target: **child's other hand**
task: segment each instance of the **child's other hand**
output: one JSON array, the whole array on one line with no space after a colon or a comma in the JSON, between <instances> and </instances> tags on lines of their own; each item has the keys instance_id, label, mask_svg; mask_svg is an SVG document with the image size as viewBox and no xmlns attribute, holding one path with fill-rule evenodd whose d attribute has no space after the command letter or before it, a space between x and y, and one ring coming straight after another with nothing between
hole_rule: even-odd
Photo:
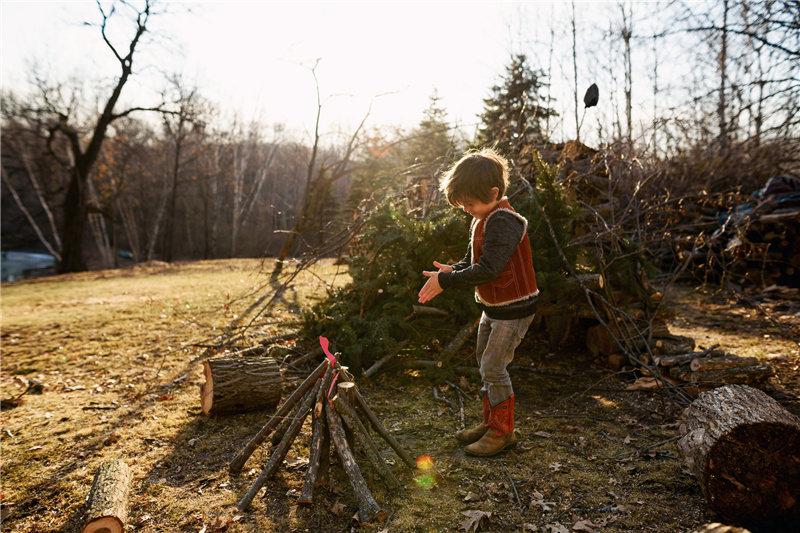
<instances>
[{"instance_id":1,"label":"child's other hand","mask_svg":"<svg viewBox=\"0 0 800 533\"><path fill-rule=\"evenodd\" d=\"M419 303L424 303L432 299L443 291L438 281L438 276L439 272L427 271L423 271L423 275L429 278L419 293Z\"/></svg>"},{"instance_id":2,"label":"child's other hand","mask_svg":"<svg viewBox=\"0 0 800 533\"><path fill-rule=\"evenodd\" d=\"M441 272L448 273L453 271L453 267L449 265L442 264L434 260L433 265L437 268L438 268L440 273Z\"/></svg>"}]
</instances>

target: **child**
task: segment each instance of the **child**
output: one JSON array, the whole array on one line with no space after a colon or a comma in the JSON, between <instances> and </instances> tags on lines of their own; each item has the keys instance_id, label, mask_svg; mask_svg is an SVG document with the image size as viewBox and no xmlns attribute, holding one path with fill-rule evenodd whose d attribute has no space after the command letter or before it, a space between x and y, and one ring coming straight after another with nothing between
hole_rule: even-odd
<instances>
[{"instance_id":1,"label":"child","mask_svg":"<svg viewBox=\"0 0 800 533\"><path fill-rule=\"evenodd\" d=\"M482 380L483 421L475 427L457 432L455 437L468 444L466 453L478 456L493 456L516 443L514 432L514 394L507 368L532 321L537 307L538 292L527 233L527 220L515 212L504 195L508 185L508 170L506 160L491 149L466 153L446 174L441 188L450 204L463 209L473 217L467 255L453 266L433 261L438 271L426 271L422 274L428 278L419 295L419 303L425 303L448 288L475 287L475 297L482 314L478 328L476 354Z\"/></svg>"}]
</instances>

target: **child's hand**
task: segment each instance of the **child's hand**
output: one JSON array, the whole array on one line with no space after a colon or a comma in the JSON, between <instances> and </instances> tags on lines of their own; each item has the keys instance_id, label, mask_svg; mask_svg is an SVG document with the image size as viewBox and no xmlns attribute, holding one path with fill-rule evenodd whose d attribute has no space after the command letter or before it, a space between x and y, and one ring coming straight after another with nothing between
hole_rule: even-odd
<instances>
[{"instance_id":1,"label":"child's hand","mask_svg":"<svg viewBox=\"0 0 800 533\"><path fill-rule=\"evenodd\" d=\"M419 303L424 303L432 299L443 291L438 281L438 276L439 272L427 271L423 271L423 275L429 278L419 293ZM436 263L434 263L435 267Z\"/></svg>"},{"instance_id":2,"label":"child's hand","mask_svg":"<svg viewBox=\"0 0 800 533\"><path fill-rule=\"evenodd\" d=\"M441 272L448 273L453 271L453 267L449 265L442 264L434 260L433 265L437 268L438 268L440 273Z\"/></svg>"}]
</instances>

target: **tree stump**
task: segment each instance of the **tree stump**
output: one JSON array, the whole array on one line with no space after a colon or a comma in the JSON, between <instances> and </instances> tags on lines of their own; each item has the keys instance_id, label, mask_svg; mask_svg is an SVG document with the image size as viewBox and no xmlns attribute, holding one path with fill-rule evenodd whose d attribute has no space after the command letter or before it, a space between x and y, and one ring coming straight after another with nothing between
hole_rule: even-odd
<instances>
[{"instance_id":1,"label":"tree stump","mask_svg":"<svg viewBox=\"0 0 800 533\"><path fill-rule=\"evenodd\" d=\"M787 411L763 392L743 385L729 385L703 393L686 409L686 420L681 429L683 437L678 443L678 448L690 470L697 478L710 506L728 520L745 526L754 531L795 531L800 520L800 419Z\"/></svg>"},{"instance_id":2,"label":"tree stump","mask_svg":"<svg viewBox=\"0 0 800 533\"><path fill-rule=\"evenodd\" d=\"M212 416L241 413L274 408L279 403L282 393L282 378L276 361L270 357L221 357L204 360L205 384L201 385L201 405L205 414Z\"/></svg>"},{"instance_id":3,"label":"tree stump","mask_svg":"<svg viewBox=\"0 0 800 533\"><path fill-rule=\"evenodd\" d=\"M104 461L96 472L87 502L86 522L80 533L120 533L124 532L128 511L128 498L132 477L130 469L125 462L115 459Z\"/></svg>"}]
</instances>

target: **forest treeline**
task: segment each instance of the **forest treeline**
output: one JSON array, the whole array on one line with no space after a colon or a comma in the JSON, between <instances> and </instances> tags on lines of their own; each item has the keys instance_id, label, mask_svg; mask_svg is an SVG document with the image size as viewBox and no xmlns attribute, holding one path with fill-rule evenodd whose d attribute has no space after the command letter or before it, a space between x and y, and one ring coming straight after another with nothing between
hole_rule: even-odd
<instances>
[{"instance_id":1,"label":"forest treeline","mask_svg":"<svg viewBox=\"0 0 800 533\"><path fill-rule=\"evenodd\" d=\"M122 98L138 70L134 69L150 17L163 16L155 2L119 3L114 10L98 2L98 42L118 64L118 74L110 84L89 92L83 84L54 80L35 72L30 90L2 88L2 249L46 249L58 259L61 272L114 267L132 261L274 256L283 258L326 243L356 217L364 201L403 191L424 206L437 201L436 178L465 148L492 144L513 161L519 147L559 145L553 123L573 123L576 137L590 133L600 146L625 153L648 183L642 188L654 196L755 190L772 174L797 171L800 108L800 1L725 0L711 3L664 3L644 14L632 2L618 2L609 28L593 28L600 36L587 68L576 35L584 31L574 5L566 28L551 28L551 39L534 50L512 51L494 86L488 88L483 110L474 132L454 126L435 92L414 129L372 125L367 112L350 130L319 131L324 99L309 104L317 109L317 130L302 138L285 127L242 116L226 116L178 73L165 77L159 104L138 105ZM551 91L553 57L573 67L572 94L553 95ZM121 47L105 36L108 21L120 19L129 26L129 39ZM600 85L600 112L590 111L581 99L590 79ZM646 82L634 77L635 62L646 63L651 70ZM629 178L631 165L608 170L612 179ZM664 66L677 60L689 74L678 78ZM559 115L553 102L568 102Z\"/></svg>"}]
</instances>

